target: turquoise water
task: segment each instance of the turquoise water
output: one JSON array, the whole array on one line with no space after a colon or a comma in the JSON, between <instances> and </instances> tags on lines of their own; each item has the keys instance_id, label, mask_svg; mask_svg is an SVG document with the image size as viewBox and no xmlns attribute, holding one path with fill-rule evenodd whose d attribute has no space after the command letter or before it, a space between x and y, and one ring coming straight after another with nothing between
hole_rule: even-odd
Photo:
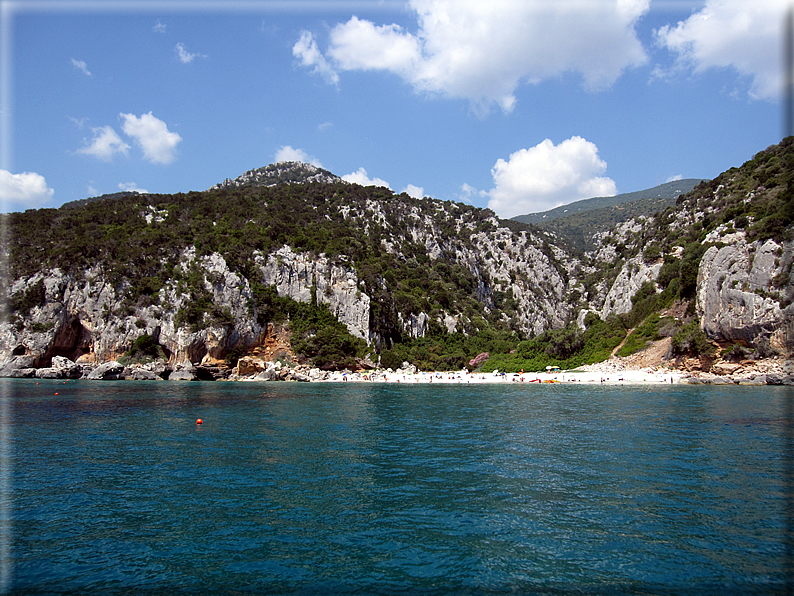
<instances>
[{"instance_id":1,"label":"turquoise water","mask_svg":"<svg viewBox=\"0 0 794 596\"><path fill-rule=\"evenodd\" d=\"M458 385L434 386L344 384L31 381L4 379L11 451L9 556L4 564L5 590L13 594L563 594L708 594L787 593L793 576L791 535L792 389L768 387L622 387Z\"/></svg>"}]
</instances>

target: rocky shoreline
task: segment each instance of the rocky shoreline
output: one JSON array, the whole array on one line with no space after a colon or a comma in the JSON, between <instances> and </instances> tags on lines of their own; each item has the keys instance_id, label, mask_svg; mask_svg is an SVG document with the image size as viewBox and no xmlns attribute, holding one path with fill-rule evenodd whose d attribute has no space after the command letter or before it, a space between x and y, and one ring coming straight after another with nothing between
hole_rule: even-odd
<instances>
[{"instance_id":1,"label":"rocky shoreline","mask_svg":"<svg viewBox=\"0 0 794 596\"><path fill-rule=\"evenodd\" d=\"M654 383L671 383L725 385L781 385L794 386L794 360L768 359L735 363L724 361L705 363L692 359L658 361L651 363L641 353L627 358L613 357L606 361L580 367L575 370L550 373L499 374L462 371L422 372L406 362L397 370L379 368L369 361L358 371L327 371L302 365L295 365L249 356L240 359L235 367L230 367L224 363L180 364L172 367L161 361L128 364L112 361L97 365L76 363L62 356L54 356L50 367L36 368L24 365L25 361L13 361L0 370L0 377L12 378L108 380L228 381L249 382L290 381L309 382L350 382L473 383L514 381L519 382Z\"/></svg>"}]
</instances>

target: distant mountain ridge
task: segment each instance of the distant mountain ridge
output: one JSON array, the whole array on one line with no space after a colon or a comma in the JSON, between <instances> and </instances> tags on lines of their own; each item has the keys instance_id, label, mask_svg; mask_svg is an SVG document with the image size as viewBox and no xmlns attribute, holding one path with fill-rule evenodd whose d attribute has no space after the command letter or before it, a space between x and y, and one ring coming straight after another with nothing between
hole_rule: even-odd
<instances>
[{"instance_id":1,"label":"distant mountain ridge","mask_svg":"<svg viewBox=\"0 0 794 596\"><path fill-rule=\"evenodd\" d=\"M670 199L669 205L675 204L675 200L681 195L691 191L703 179L683 179L662 184L648 189L628 193L624 193L609 197L595 197L578 201L543 212L516 216L510 219L524 223L539 225L564 217L576 214L646 199Z\"/></svg>"}]
</instances>

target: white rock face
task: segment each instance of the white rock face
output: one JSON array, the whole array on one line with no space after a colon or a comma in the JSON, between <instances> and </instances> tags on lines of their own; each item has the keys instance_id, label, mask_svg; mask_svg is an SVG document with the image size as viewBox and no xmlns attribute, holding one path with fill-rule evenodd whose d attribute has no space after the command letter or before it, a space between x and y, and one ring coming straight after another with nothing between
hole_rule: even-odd
<instances>
[{"instance_id":1,"label":"white rock face","mask_svg":"<svg viewBox=\"0 0 794 596\"><path fill-rule=\"evenodd\" d=\"M601 318L605 319L613 314L624 314L630 312L632 308L632 298L643 284L647 282L655 282L662 266L661 262L648 265L644 262L642 256L640 255L627 261L623 266L608 293L600 313Z\"/></svg>"},{"instance_id":2,"label":"white rock face","mask_svg":"<svg viewBox=\"0 0 794 596\"><path fill-rule=\"evenodd\" d=\"M794 346L794 313L792 307L782 308L778 298L791 294L793 290L791 277L781 285L778 277L782 272L789 271L794 251L791 243L780 245L772 241L750 243L743 239L722 248L710 247L703 256L699 269L697 287L697 310L703 329L709 337L741 342L754 347L759 341L767 340L775 350L787 352Z\"/></svg>"},{"instance_id":3,"label":"white rock face","mask_svg":"<svg viewBox=\"0 0 794 596\"><path fill-rule=\"evenodd\" d=\"M274 285L279 296L291 298L299 302L309 303L313 300L313 291L319 304L327 304L331 312L340 322L344 323L352 335L370 341L370 297L359 290L357 274L354 269L333 264L323 255L313 256L307 253L295 253L289 246L285 246L265 258L258 257L263 284Z\"/></svg>"},{"instance_id":4,"label":"white rock face","mask_svg":"<svg viewBox=\"0 0 794 596\"><path fill-rule=\"evenodd\" d=\"M426 313L422 312L417 315L412 313L404 317L402 314L398 314L398 320L404 329L411 338L415 338L422 337L426 334L428 325L430 318Z\"/></svg>"}]
</instances>

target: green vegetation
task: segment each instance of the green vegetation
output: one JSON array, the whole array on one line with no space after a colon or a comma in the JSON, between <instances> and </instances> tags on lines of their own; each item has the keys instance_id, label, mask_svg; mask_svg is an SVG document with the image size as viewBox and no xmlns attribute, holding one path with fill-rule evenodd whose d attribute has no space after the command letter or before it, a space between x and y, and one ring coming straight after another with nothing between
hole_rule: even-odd
<instances>
[{"instance_id":1,"label":"green vegetation","mask_svg":"<svg viewBox=\"0 0 794 596\"><path fill-rule=\"evenodd\" d=\"M662 339L660 332L660 328L671 323L672 319L668 317L662 317L657 314L652 314L638 327L628 336L623 346L618 350L617 355L623 357L631 355L644 349L649 341L653 342Z\"/></svg>"},{"instance_id":2,"label":"green vegetation","mask_svg":"<svg viewBox=\"0 0 794 596\"><path fill-rule=\"evenodd\" d=\"M292 340L293 349L311 360L316 367L329 370L345 368L353 369L357 367L356 359L364 356L368 347L365 341L350 334L346 326L338 321L331 313L326 306L307 303L299 303L288 298L278 299L282 309L275 314L277 318L288 317Z\"/></svg>"},{"instance_id":3,"label":"green vegetation","mask_svg":"<svg viewBox=\"0 0 794 596\"><path fill-rule=\"evenodd\" d=\"M557 366L563 369L572 369L582 365L607 359L613 350L626 337L626 328L618 317L611 317L605 322L596 315L590 312L585 319L586 331L580 331L575 324L562 329L548 331L532 339L520 342L512 353L491 354L489 359L481 369L486 372L497 370L504 372L535 371L543 371L548 366Z\"/></svg>"},{"instance_id":4,"label":"green vegetation","mask_svg":"<svg viewBox=\"0 0 794 596\"><path fill-rule=\"evenodd\" d=\"M170 195L115 194L55 208L3 215L10 227L9 266L12 280L29 278L43 269L58 268L74 280L110 284L124 300L120 309L105 316L139 316L139 309L152 306L173 314L176 325L192 330L235 324L232 312L215 301L213 288L225 281L209 275L200 260L214 252L222 256L231 270L247 280L252 295L245 307L261 326L271 322L288 324L299 355L324 368L350 367L367 355L394 369L406 361L425 369L460 369L479 353L490 353L483 370L543 370L547 366L573 367L607 358L622 341L621 355L631 354L660 337L671 337L677 353L708 354L710 345L692 320L698 266L706 250L731 231L744 230L751 239L794 240L794 138L788 138L711 181L704 181L670 205L670 199L651 197L570 215L546 224L558 237L524 222L500 222L514 235L530 232L533 246L545 254L564 280L575 274L585 286L568 292L569 306L586 308L600 287L609 286L625 262L640 255L646 263L663 263L656 284L647 283L634 295L632 312L603 321L590 313L582 330L572 322L532 338L518 332L518 302L511 286L489 278L486 264L515 249L508 234L474 264L458 257L463 249L474 248L473 235L494 232L494 213L463 204L392 193L389 189L340 182L290 184L314 175L310 172L267 171L266 182L281 181L277 186L238 186ZM370 297L370 331L379 341L376 354L369 354L365 342L352 336L316 298L306 305L278 296L274 287L265 285L259 270L261 260L286 245L298 252L326 256L333 264L354 270L361 290ZM554 254L563 236L574 249L588 249L594 231L609 232L618 258L608 268L579 253L586 274L565 269ZM9 297L15 327L22 328L25 315L47 300L42 280ZM428 331L424 338L407 337L400 322L423 313L429 316ZM646 224L618 238L614 223L642 213L649 218ZM658 317L659 313L676 302L690 304L685 324ZM782 296L791 276L790 267L774 279L768 295ZM449 334L438 322L447 313L460 314L458 332ZM177 310L165 296L174 291L188 297ZM130 357L155 357L142 345L131 349ZM511 282L528 278L518 267L508 272ZM195 260L184 260L185 250L195 248ZM243 355L233 351L228 356L230 363Z\"/></svg>"},{"instance_id":5,"label":"green vegetation","mask_svg":"<svg viewBox=\"0 0 794 596\"><path fill-rule=\"evenodd\" d=\"M162 347L156 342L154 337L148 334L141 334L134 342L132 347L119 360L120 363L126 365L132 363L145 363L157 359L165 359L166 355Z\"/></svg>"},{"instance_id":6,"label":"green vegetation","mask_svg":"<svg viewBox=\"0 0 794 596\"><path fill-rule=\"evenodd\" d=\"M709 342L705 334L701 329L697 320L693 320L688 324L682 327L672 338L672 345L674 354L688 354L696 356L710 356L716 354L716 347Z\"/></svg>"},{"instance_id":7,"label":"green vegetation","mask_svg":"<svg viewBox=\"0 0 794 596\"><path fill-rule=\"evenodd\" d=\"M28 313L32 308L45 304L46 294L46 289L44 285L43 278L39 280L22 291L11 296L10 301L11 310L19 314L24 315Z\"/></svg>"},{"instance_id":8,"label":"green vegetation","mask_svg":"<svg viewBox=\"0 0 794 596\"><path fill-rule=\"evenodd\" d=\"M488 326L476 333L468 335L461 333L448 334L437 328L426 337L413 339L407 339L382 352L380 364L384 368L398 369L404 361L414 365L421 370L436 370L441 371L462 370L475 355L484 352L508 352L518 343L518 335L508 330L498 330Z\"/></svg>"}]
</instances>

